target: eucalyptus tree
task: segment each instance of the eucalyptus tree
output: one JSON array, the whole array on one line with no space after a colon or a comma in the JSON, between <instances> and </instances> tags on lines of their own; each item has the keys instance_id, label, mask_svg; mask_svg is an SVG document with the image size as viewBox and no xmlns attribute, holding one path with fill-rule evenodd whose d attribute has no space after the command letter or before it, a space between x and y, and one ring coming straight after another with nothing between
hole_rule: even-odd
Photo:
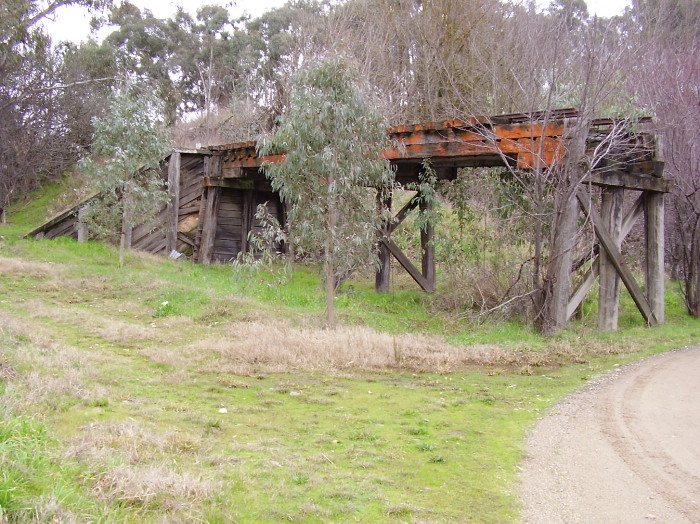
<instances>
[{"instance_id":1,"label":"eucalyptus tree","mask_svg":"<svg viewBox=\"0 0 700 524\"><path fill-rule=\"evenodd\" d=\"M173 34L173 26L169 25L166 20L157 18L149 9L142 10L127 1L113 8L110 13L107 20L100 20L101 25L107 23L115 29L104 39L103 46L113 48L117 69L121 72L123 77L128 78L132 81L144 81L149 83L155 88L157 96L164 102L168 123L174 123L177 119L183 95L172 72L172 61L175 54L175 48L179 43L177 34Z\"/></svg>"},{"instance_id":2,"label":"eucalyptus tree","mask_svg":"<svg viewBox=\"0 0 700 524\"><path fill-rule=\"evenodd\" d=\"M39 23L65 5L81 5L92 9L108 4L110 0L0 0L0 219L4 219L4 210L12 196L34 189L42 177L55 176L76 158L76 149L71 141L76 127L60 103L71 95L73 83L62 75L62 54L53 47L50 39Z\"/></svg>"},{"instance_id":3,"label":"eucalyptus tree","mask_svg":"<svg viewBox=\"0 0 700 524\"><path fill-rule=\"evenodd\" d=\"M169 145L167 132L162 122L162 104L158 99L142 90L123 88L115 94L104 117L94 119L95 135L91 155L83 160L81 167L90 178L93 187L99 195L88 207L84 216L93 229L104 236L109 236L121 227L119 259L119 265L123 266L125 250L131 248L131 231L135 226L146 222L158 213L167 200L167 193L160 171L160 163Z\"/></svg>"},{"instance_id":4,"label":"eucalyptus tree","mask_svg":"<svg viewBox=\"0 0 700 524\"><path fill-rule=\"evenodd\" d=\"M379 156L388 141L386 124L361 87L357 71L346 59L338 56L330 56L310 61L293 78L289 108L281 117L279 126L272 135L260 142L259 154L282 153L286 155L285 162L266 165L266 174L283 201L291 205L288 219L295 248L323 264L326 297L327 327L335 326L334 297L337 282L356 267L377 262L376 244L378 229L386 218L376 204L377 190L383 199L393 185L393 174L388 163Z\"/></svg>"},{"instance_id":5,"label":"eucalyptus tree","mask_svg":"<svg viewBox=\"0 0 700 524\"><path fill-rule=\"evenodd\" d=\"M278 8L270 10L258 17L247 21L245 28L249 41L247 57L253 60L250 74L254 81L250 85L250 96L269 113L268 127L274 127L277 118L285 111L288 103L291 79L298 69L304 58L331 49L340 44L339 40L334 40L322 48L318 46L318 32L327 30L323 23L328 17L329 0L296 0Z\"/></svg>"}]
</instances>

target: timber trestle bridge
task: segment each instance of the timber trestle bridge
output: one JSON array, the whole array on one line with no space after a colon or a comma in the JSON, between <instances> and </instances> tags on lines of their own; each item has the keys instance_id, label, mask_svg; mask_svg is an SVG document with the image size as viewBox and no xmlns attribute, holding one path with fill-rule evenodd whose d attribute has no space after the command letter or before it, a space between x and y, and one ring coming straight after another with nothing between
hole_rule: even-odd
<instances>
[{"instance_id":1,"label":"timber trestle bridge","mask_svg":"<svg viewBox=\"0 0 700 524\"><path fill-rule=\"evenodd\" d=\"M635 130L621 132L618 120L600 119L587 122L586 153L592 160L576 191L577 209L592 223L597 241L595 250L576 259L573 249L562 255L568 272L589 268L579 279L577 289L571 289L571 278L558 291L564 298L561 302L558 322L565 325L596 281L600 280L600 328L617 329L619 279L624 283L647 323L652 325L664 322L664 214L663 193L670 191L670 182L662 177L663 164L660 160L653 133L645 129L649 119L640 121ZM250 250L249 233L263 227L255 217L257 205L266 204L270 214L285 224L286 208L265 177L264 164L284 161L284 155L259 156L256 152L256 141L189 149L175 149L163 160L162 171L170 196L170 203L161 210L156 223L143 224L132 231L132 248L167 255L174 251L191 253L194 261L202 264L225 263ZM570 133L581 121L577 110L567 109L543 113L506 115L396 126L389 128L390 147L382 154L393 166L397 182L405 187L417 183L427 160L433 173L441 180L456 180L458 169L468 167L506 167L524 172L551 169L566 162ZM376 290L382 292L389 291L392 255L424 291L435 291L436 273L432 225L421 231L421 261L415 264L393 241L391 235L413 210L426 205L417 193L379 233L379 252L381 267L376 276ZM642 215L646 239L645 292L640 287L625 264L621 249L622 242ZM63 235L85 238L78 205L33 231L27 236L52 238ZM614 133L625 137L602 155L597 147ZM623 217L623 201L630 191L638 196ZM592 198L591 186L600 187L600 197ZM391 207L391 200L380 204Z\"/></svg>"}]
</instances>

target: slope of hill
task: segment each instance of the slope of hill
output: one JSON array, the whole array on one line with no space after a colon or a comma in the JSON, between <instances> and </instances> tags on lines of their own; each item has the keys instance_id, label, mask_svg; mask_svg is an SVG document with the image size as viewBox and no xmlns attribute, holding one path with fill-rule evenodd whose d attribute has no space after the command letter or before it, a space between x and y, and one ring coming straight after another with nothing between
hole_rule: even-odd
<instances>
[{"instance_id":1,"label":"slope of hill","mask_svg":"<svg viewBox=\"0 0 700 524\"><path fill-rule=\"evenodd\" d=\"M431 298L398 283L392 294L374 295L369 278L359 276L336 297L342 327L335 332L322 330L322 294L314 268L298 267L292 274L277 268L202 266L132 252L123 269L118 269L116 250L94 242L17 240L18 235L36 225L49 194L10 211L10 225L0 226L0 440L0 514L11 521L90 520L146 522L181 521L274 521L501 522L519 519L515 483L525 431L557 400L603 370L646 354L698 342L700 323L685 316L678 297L669 293L668 325L652 330L635 326L614 334L598 334L581 325L553 339L544 339L520 324L470 324L431 309Z\"/></svg>"}]
</instances>

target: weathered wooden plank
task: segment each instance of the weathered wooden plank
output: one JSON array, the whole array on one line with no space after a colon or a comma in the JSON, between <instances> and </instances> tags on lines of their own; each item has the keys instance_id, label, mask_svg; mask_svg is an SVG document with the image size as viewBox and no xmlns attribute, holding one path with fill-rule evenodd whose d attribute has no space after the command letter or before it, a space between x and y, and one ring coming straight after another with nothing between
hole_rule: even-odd
<instances>
[{"instance_id":1,"label":"weathered wooden plank","mask_svg":"<svg viewBox=\"0 0 700 524\"><path fill-rule=\"evenodd\" d=\"M517 155L517 165L519 169L528 169L545 168L553 163L562 159L566 153L565 148L560 140L549 138L531 141L528 139L519 139L518 142L521 148Z\"/></svg>"},{"instance_id":2,"label":"weathered wooden plank","mask_svg":"<svg viewBox=\"0 0 700 524\"><path fill-rule=\"evenodd\" d=\"M525 123L505 125L495 125L493 128L494 135L499 138L517 139L522 138L528 138L549 137L562 136L564 133L564 124L559 121L555 122L550 122L545 125L544 123Z\"/></svg>"},{"instance_id":3,"label":"weathered wooden plank","mask_svg":"<svg viewBox=\"0 0 700 524\"><path fill-rule=\"evenodd\" d=\"M205 177L210 178L221 178L222 174L222 163L221 152L217 151L213 152L211 156L205 157L204 169L204 173Z\"/></svg>"},{"instance_id":4,"label":"weathered wooden plank","mask_svg":"<svg viewBox=\"0 0 700 524\"><path fill-rule=\"evenodd\" d=\"M575 200L572 195L562 204L561 213L555 222L556 232L552 245L552 257L548 274L551 284L551 294L549 298L549 312L548 319L544 328L546 332L553 333L566 327L568 306L571 293L571 272L576 228L577 208Z\"/></svg>"},{"instance_id":5,"label":"weathered wooden plank","mask_svg":"<svg viewBox=\"0 0 700 524\"><path fill-rule=\"evenodd\" d=\"M186 244L191 247L194 247L195 243L194 244L194 239L182 233L178 233L178 240L181 242Z\"/></svg>"},{"instance_id":6,"label":"weathered wooden plank","mask_svg":"<svg viewBox=\"0 0 700 524\"><path fill-rule=\"evenodd\" d=\"M170 253L171 252L166 252L166 242L165 238L161 238L160 243L151 248L150 252L154 254L158 254L165 255Z\"/></svg>"},{"instance_id":7,"label":"weathered wooden plank","mask_svg":"<svg viewBox=\"0 0 700 524\"><path fill-rule=\"evenodd\" d=\"M243 226L243 218L241 213L236 216L232 216L221 214L219 214L218 222L220 226L235 226L239 227Z\"/></svg>"},{"instance_id":8,"label":"weathered wooden plank","mask_svg":"<svg viewBox=\"0 0 700 524\"><path fill-rule=\"evenodd\" d=\"M234 238L223 236L224 237L217 238L215 251L214 252L213 259L220 263L225 263L235 259L241 250L240 242L238 237Z\"/></svg>"},{"instance_id":9,"label":"weathered wooden plank","mask_svg":"<svg viewBox=\"0 0 700 524\"><path fill-rule=\"evenodd\" d=\"M222 202L220 205L220 214L227 214L232 216L235 215L242 216L243 212L243 201L241 200L240 202L236 202L232 201Z\"/></svg>"},{"instance_id":10,"label":"weathered wooden plank","mask_svg":"<svg viewBox=\"0 0 700 524\"><path fill-rule=\"evenodd\" d=\"M627 237L638 218L642 215L643 207L644 195L640 195L637 199L634 204L629 210L622 223L621 235L622 241ZM600 244L596 241L591 250L581 255L573 264L573 270L576 271L587 261L596 259L599 253Z\"/></svg>"},{"instance_id":11,"label":"weathered wooden plank","mask_svg":"<svg viewBox=\"0 0 700 524\"><path fill-rule=\"evenodd\" d=\"M139 242L144 238L149 237L155 234L165 238L164 223L167 212L167 210L165 209L155 217L144 223L137 225L132 231L132 242L135 244Z\"/></svg>"},{"instance_id":12,"label":"weathered wooden plank","mask_svg":"<svg viewBox=\"0 0 700 524\"><path fill-rule=\"evenodd\" d=\"M426 129L420 130L415 130L409 133L394 137L397 142L404 146L416 146L439 143L447 141L478 142L492 139L492 135L489 135L488 129L481 132L462 129L449 128L445 130Z\"/></svg>"},{"instance_id":13,"label":"weathered wooden plank","mask_svg":"<svg viewBox=\"0 0 700 524\"><path fill-rule=\"evenodd\" d=\"M160 213L147 222L140 224L133 228L132 233L132 241L136 244L140 239L153 233L154 231L159 230L159 234L164 235L163 228L167 214L167 209L163 209Z\"/></svg>"},{"instance_id":14,"label":"weathered wooden plank","mask_svg":"<svg viewBox=\"0 0 700 524\"><path fill-rule=\"evenodd\" d=\"M202 191L202 196L200 200L200 206L197 229L195 235L195 244L193 252L193 259L196 263L200 261L201 242L203 227L203 222L202 218L204 214L207 207L207 202L208 190L204 187Z\"/></svg>"},{"instance_id":15,"label":"weathered wooden plank","mask_svg":"<svg viewBox=\"0 0 700 524\"><path fill-rule=\"evenodd\" d=\"M569 301L567 307L567 321L572 318L578 308L583 301L585 297L592 288L598 276L598 266L597 261L594 261L593 265L590 270L586 272L580 285L576 288Z\"/></svg>"},{"instance_id":16,"label":"weathered wooden plank","mask_svg":"<svg viewBox=\"0 0 700 524\"><path fill-rule=\"evenodd\" d=\"M205 209L199 220L202 224L202 230L199 249L199 262L206 264L211 264L217 227L218 209L221 193L221 188L215 187L210 187L206 188L207 195Z\"/></svg>"},{"instance_id":17,"label":"weathered wooden plank","mask_svg":"<svg viewBox=\"0 0 700 524\"><path fill-rule=\"evenodd\" d=\"M658 322L646 298L641 291L631 272L624 263L621 254L617 248L615 243L606 230L598 211L591 204L591 199L589 194L579 190L577 197L584 211L590 218L593 224L595 233L604 249L608 252L610 259L644 318L649 325L657 325Z\"/></svg>"},{"instance_id":18,"label":"weathered wooden plank","mask_svg":"<svg viewBox=\"0 0 700 524\"><path fill-rule=\"evenodd\" d=\"M375 275L375 291L378 293L388 293L390 288L391 270L390 250L385 243L380 241L378 244L378 259L379 267Z\"/></svg>"},{"instance_id":19,"label":"weathered wooden plank","mask_svg":"<svg viewBox=\"0 0 700 524\"><path fill-rule=\"evenodd\" d=\"M391 223L387 225L387 234L389 235L395 231L398 227L405 219L412 210L419 206L420 199L419 199L417 194L407 202L392 219Z\"/></svg>"},{"instance_id":20,"label":"weathered wooden plank","mask_svg":"<svg viewBox=\"0 0 700 524\"><path fill-rule=\"evenodd\" d=\"M79 243L83 243L88 241L88 234L89 236L88 226L85 217L87 211L84 206L79 209L77 221L76 225L77 235L77 239Z\"/></svg>"},{"instance_id":21,"label":"weathered wooden plank","mask_svg":"<svg viewBox=\"0 0 700 524\"><path fill-rule=\"evenodd\" d=\"M595 173L588 177L584 182L602 186L614 186L632 190L647 191L666 193L672 191L672 181L667 179L645 174L634 174L619 172L607 172L605 173Z\"/></svg>"},{"instance_id":22,"label":"weathered wooden plank","mask_svg":"<svg viewBox=\"0 0 700 524\"><path fill-rule=\"evenodd\" d=\"M200 180L197 183L189 187L181 188L180 201L180 208L182 208L192 204L191 203L201 197L202 192L203 190L202 185Z\"/></svg>"},{"instance_id":23,"label":"weathered wooden plank","mask_svg":"<svg viewBox=\"0 0 700 524\"><path fill-rule=\"evenodd\" d=\"M242 221L242 217L244 216L244 212L242 208L236 209L219 209L219 217L222 218L237 219Z\"/></svg>"},{"instance_id":24,"label":"weathered wooden plank","mask_svg":"<svg viewBox=\"0 0 700 524\"><path fill-rule=\"evenodd\" d=\"M379 240L377 244L378 254L378 268L375 275L375 291L378 293L386 293L390 291L391 268L390 252L385 243L381 242L381 237L390 234L391 222L385 222L379 234ZM391 212L392 204L392 194L389 194L383 197L381 191L377 191L376 202L377 207L380 212L386 212L387 216Z\"/></svg>"},{"instance_id":25,"label":"weathered wooden plank","mask_svg":"<svg viewBox=\"0 0 700 524\"><path fill-rule=\"evenodd\" d=\"M652 192L646 192L645 198L646 252L646 292L651 308L658 323L662 325L665 321L664 299L665 288L664 251L665 247L664 236L664 193Z\"/></svg>"},{"instance_id":26,"label":"weathered wooden plank","mask_svg":"<svg viewBox=\"0 0 700 524\"><path fill-rule=\"evenodd\" d=\"M593 251L595 253L592 264L592 269L587 272L580 286L576 289L569 302L567 309L567 320L571 318L587 294L592 288L598 275L598 265L597 260L599 252L599 244L595 244ZM630 234L636 220L642 215L644 195L641 195L636 201L623 220L620 234L621 242ZM588 258L582 257L577 263L580 267Z\"/></svg>"},{"instance_id":27,"label":"weathered wooden plank","mask_svg":"<svg viewBox=\"0 0 700 524\"><path fill-rule=\"evenodd\" d=\"M152 236L157 235L165 239L165 233L162 227L158 227L158 225L152 223L150 224L142 225L132 230L132 244L135 246L139 245L143 240Z\"/></svg>"},{"instance_id":28,"label":"weathered wooden plank","mask_svg":"<svg viewBox=\"0 0 700 524\"><path fill-rule=\"evenodd\" d=\"M77 211L79 207L83 206L98 196L98 193L92 193L83 199L75 206L54 217L40 226L25 234L22 238L41 238L36 235L42 234L42 237L47 236L47 232L55 226L65 221L77 216Z\"/></svg>"},{"instance_id":29,"label":"weathered wooden plank","mask_svg":"<svg viewBox=\"0 0 700 524\"><path fill-rule=\"evenodd\" d=\"M133 242L133 248L136 249L152 253L156 253L159 249L160 246L163 246L163 250L167 244L167 240L163 234L154 233L144 237L138 242Z\"/></svg>"},{"instance_id":30,"label":"weathered wooden plank","mask_svg":"<svg viewBox=\"0 0 700 524\"><path fill-rule=\"evenodd\" d=\"M246 171L242 168L237 166L230 166L224 161L222 172L224 178L243 178L247 175Z\"/></svg>"},{"instance_id":31,"label":"weathered wooden plank","mask_svg":"<svg viewBox=\"0 0 700 524\"><path fill-rule=\"evenodd\" d=\"M618 327L619 305L619 276L606 250L602 250L598 256L599 278L599 290L598 329L604 331L615 331ZM622 209L625 189L608 186L603 188L601 208L602 219L611 238L618 250L621 248Z\"/></svg>"},{"instance_id":32,"label":"weathered wooden plank","mask_svg":"<svg viewBox=\"0 0 700 524\"><path fill-rule=\"evenodd\" d=\"M200 205L194 205L196 206L191 206L183 208L181 208L179 212L179 216L182 218L195 213L198 213L200 209Z\"/></svg>"},{"instance_id":33,"label":"weathered wooden plank","mask_svg":"<svg viewBox=\"0 0 700 524\"><path fill-rule=\"evenodd\" d=\"M246 253L249 251L249 244L248 235L252 228L253 210L253 203L254 193L252 189L248 189L243 192L242 224L240 235L240 240L241 252Z\"/></svg>"},{"instance_id":34,"label":"weathered wooden plank","mask_svg":"<svg viewBox=\"0 0 700 524\"><path fill-rule=\"evenodd\" d=\"M168 214L166 222L166 249L169 253L177 248L177 228L179 219L180 199L180 153L176 151L171 153L168 164L168 190L169 194L168 205Z\"/></svg>"},{"instance_id":35,"label":"weathered wooden plank","mask_svg":"<svg viewBox=\"0 0 700 524\"><path fill-rule=\"evenodd\" d=\"M61 222L56 224L51 228L44 231L45 238L49 239L53 239L62 236L73 236L76 231L77 216L73 215Z\"/></svg>"},{"instance_id":36,"label":"weathered wooden plank","mask_svg":"<svg viewBox=\"0 0 700 524\"><path fill-rule=\"evenodd\" d=\"M262 157L254 156L255 155L247 156L247 155L238 157L228 158L226 159L227 170L235 167L247 169L254 168L258 169L267 164L271 164L284 162L286 155L282 154L278 155L270 155Z\"/></svg>"},{"instance_id":37,"label":"weathered wooden plank","mask_svg":"<svg viewBox=\"0 0 700 524\"><path fill-rule=\"evenodd\" d=\"M422 274L391 239L387 237L383 237L381 241L389 250L401 265L424 291L430 292L431 286L430 282L428 282Z\"/></svg>"}]
</instances>

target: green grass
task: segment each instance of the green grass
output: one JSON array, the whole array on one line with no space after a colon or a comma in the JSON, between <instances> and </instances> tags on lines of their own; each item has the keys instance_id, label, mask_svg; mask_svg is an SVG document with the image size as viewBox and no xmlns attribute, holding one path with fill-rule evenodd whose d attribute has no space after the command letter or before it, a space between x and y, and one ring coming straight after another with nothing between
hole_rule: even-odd
<instances>
[{"instance_id":1,"label":"green grass","mask_svg":"<svg viewBox=\"0 0 700 524\"><path fill-rule=\"evenodd\" d=\"M520 323L472 324L432 309L426 296L406 286L385 295L373 294L370 278L354 278L337 296L338 315L343 325L366 326L400 337L413 332L428 351L447 340L467 350L475 343L504 354L480 367L462 365L431 368L397 362L376 370L352 363L302 366L282 372L267 360L244 362L245 355L228 352L228 344L252 344L249 326L259 325L280 333L263 343L284 346L293 342L287 338L323 334L323 295L316 272L300 266L292 275L268 269L234 271L230 266L204 266L129 253L124 269L117 269L117 250L95 243L79 244L70 240L20 241L15 236L40 215L26 206L10 215L15 224L0 228L0 287L0 521L183 522L518 522L517 474L526 431L561 398L605 370L655 352L699 342L700 321L687 317L677 293L668 293L666 326L646 329L628 296L623 296L619 333L597 333L594 301L586 302L583 317L558 336L547 339ZM339 338L337 351L345 351Z\"/></svg>"},{"instance_id":2,"label":"green grass","mask_svg":"<svg viewBox=\"0 0 700 524\"><path fill-rule=\"evenodd\" d=\"M20 415L7 417L0 421L0 520L12 522L50 522L69 521L79 517L85 512L96 516L109 514L105 521L118 520L122 514L119 507L106 507L93 499L81 481L86 470L84 466L65 459L57 458L59 443L49 436L49 429L34 417Z\"/></svg>"}]
</instances>

